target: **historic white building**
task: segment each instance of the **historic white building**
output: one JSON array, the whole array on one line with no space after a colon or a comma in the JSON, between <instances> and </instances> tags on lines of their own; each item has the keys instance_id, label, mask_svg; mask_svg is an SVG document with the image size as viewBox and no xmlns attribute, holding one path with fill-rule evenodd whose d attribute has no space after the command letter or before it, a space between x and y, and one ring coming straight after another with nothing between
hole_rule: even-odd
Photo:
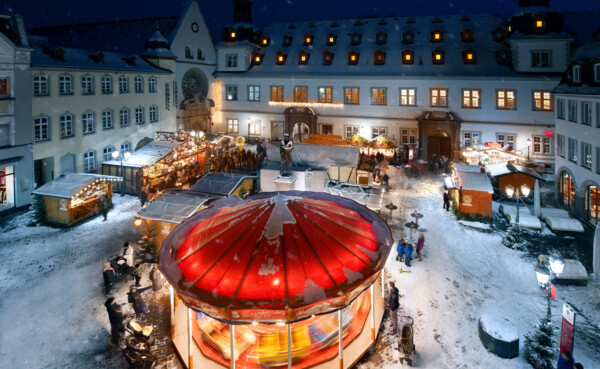
<instances>
[{"instance_id":1,"label":"historic white building","mask_svg":"<svg viewBox=\"0 0 600 369\"><path fill-rule=\"evenodd\" d=\"M498 142L518 153L550 168L554 162L552 138L545 135L545 131L554 129L554 106L551 95L570 56L570 44L573 37L563 31L562 15L549 8L546 0L525 0L511 17L489 15L358 19L266 25L261 31L249 23L249 14L223 29L222 40L217 46L217 110L213 119L221 131L250 137L277 138L286 130L296 136L307 132L340 135L346 138L358 134L369 140L383 134L405 148L416 147L421 157L443 154L458 157L461 148L489 142ZM249 1L236 1L238 9L249 9Z\"/></svg>"},{"instance_id":2,"label":"historic white building","mask_svg":"<svg viewBox=\"0 0 600 369\"><path fill-rule=\"evenodd\" d=\"M600 29L592 35L590 40L577 50L570 62L561 83L553 90L556 108L556 189L558 198L561 203L577 216L593 224L597 224L600 216Z\"/></svg>"},{"instance_id":3,"label":"historic white building","mask_svg":"<svg viewBox=\"0 0 600 369\"><path fill-rule=\"evenodd\" d=\"M31 204L31 193L33 186L32 127L31 116L30 73L30 57L31 51L22 18L18 16L0 14L0 213L22 207Z\"/></svg>"}]
</instances>

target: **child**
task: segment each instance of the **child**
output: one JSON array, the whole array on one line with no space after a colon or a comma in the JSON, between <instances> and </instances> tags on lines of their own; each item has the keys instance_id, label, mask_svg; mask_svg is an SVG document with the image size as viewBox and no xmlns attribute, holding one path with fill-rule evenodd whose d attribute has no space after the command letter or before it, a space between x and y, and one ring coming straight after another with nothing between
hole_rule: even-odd
<instances>
[{"instance_id":1,"label":"child","mask_svg":"<svg viewBox=\"0 0 600 369\"><path fill-rule=\"evenodd\" d=\"M398 243L396 248L397 250L397 258L396 256L397 261L402 262L404 261L405 243L405 241L402 237Z\"/></svg>"},{"instance_id":2,"label":"child","mask_svg":"<svg viewBox=\"0 0 600 369\"><path fill-rule=\"evenodd\" d=\"M421 260L422 262L422 256L421 252L424 245L424 237L422 233L420 233L418 239L416 246L416 250L419 263Z\"/></svg>"},{"instance_id":3,"label":"child","mask_svg":"<svg viewBox=\"0 0 600 369\"><path fill-rule=\"evenodd\" d=\"M135 286L137 287L139 287L141 286L139 282L140 282L141 276L141 270L140 265L141 264L137 263L132 270L132 275L134 276L136 284L135 282Z\"/></svg>"},{"instance_id":4,"label":"child","mask_svg":"<svg viewBox=\"0 0 600 369\"><path fill-rule=\"evenodd\" d=\"M405 256L405 265L409 267L412 265L410 265L411 257L413 252L413 248L411 244L407 244L404 250Z\"/></svg>"}]
</instances>

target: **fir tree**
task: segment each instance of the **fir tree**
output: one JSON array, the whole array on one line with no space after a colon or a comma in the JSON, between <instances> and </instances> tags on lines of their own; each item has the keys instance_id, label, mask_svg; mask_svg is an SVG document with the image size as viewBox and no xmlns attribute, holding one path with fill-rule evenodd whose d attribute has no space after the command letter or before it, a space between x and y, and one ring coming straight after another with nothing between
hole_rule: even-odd
<instances>
[{"instance_id":1,"label":"fir tree","mask_svg":"<svg viewBox=\"0 0 600 369\"><path fill-rule=\"evenodd\" d=\"M555 369L554 346L554 342L552 328L545 320L544 318L541 318L540 322L535 331L527 333L525 337L525 360L536 369Z\"/></svg>"},{"instance_id":2,"label":"fir tree","mask_svg":"<svg viewBox=\"0 0 600 369\"><path fill-rule=\"evenodd\" d=\"M525 243L522 236L522 232L521 228L519 224L514 223L509 226L505 234L502 239L502 243L503 245L512 249L521 249Z\"/></svg>"},{"instance_id":3,"label":"fir tree","mask_svg":"<svg viewBox=\"0 0 600 369\"><path fill-rule=\"evenodd\" d=\"M42 223L46 221L47 214L46 212L45 203L41 195L33 195L33 201L30 212L29 217L30 215L30 220L28 226L35 226Z\"/></svg>"}]
</instances>

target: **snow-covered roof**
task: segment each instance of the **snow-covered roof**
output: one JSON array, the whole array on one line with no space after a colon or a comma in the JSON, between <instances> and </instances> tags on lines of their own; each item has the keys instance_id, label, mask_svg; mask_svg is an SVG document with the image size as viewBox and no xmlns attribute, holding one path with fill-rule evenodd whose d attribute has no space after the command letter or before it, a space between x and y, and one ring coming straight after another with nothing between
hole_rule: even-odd
<instances>
[{"instance_id":1,"label":"snow-covered roof","mask_svg":"<svg viewBox=\"0 0 600 369\"><path fill-rule=\"evenodd\" d=\"M181 142L167 141L152 141L130 155L130 157L127 161L123 161L123 166L128 167L141 167L156 163L173 151L173 149L181 144ZM121 165L120 160L111 160L101 163L104 165Z\"/></svg>"},{"instance_id":2,"label":"snow-covered roof","mask_svg":"<svg viewBox=\"0 0 600 369\"><path fill-rule=\"evenodd\" d=\"M45 196L69 199L70 198L86 186L98 179L121 180L121 177L115 177L100 175L85 173L68 173L60 176L38 188L32 192L33 194Z\"/></svg>"},{"instance_id":3,"label":"snow-covered roof","mask_svg":"<svg viewBox=\"0 0 600 369\"><path fill-rule=\"evenodd\" d=\"M461 189L466 190L478 191L487 192L493 195L493 188L488 177L486 173L480 173L459 171L458 175L460 179Z\"/></svg>"},{"instance_id":4,"label":"snow-covered roof","mask_svg":"<svg viewBox=\"0 0 600 369\"><path fill-rule=\"evenodd\" d=\"M486 171L493 177L498 177L514 173L522 173L532 177L540 180L545 181L544 177L543 177L536 171L531 168L526 167L510 162L504 162L506 163L501 163L486 165Z\"/></svg>"},{"instance_id":5,"label":"snow-covered roof","mask_svg":"<svg viewBox=\"0 0 600 369\"><path fill-rule=\"evenodd\" d=\"M137 212L136 216L142 218L178 224L195 213L205 204L211 200L221 198L221 196L184 190L168 190L159 196L151 200L147 205Z\"/></svg>"},{"instance_id":6,"label":"snow-covered roof","mask_svg":"<svg viewBox=\"0 0 600 369\"><path fill-rule=\"evenodd\" d=\"M323 145L306 144L294 143L292 154L292 161L295 165L306 166L313 168L326 168L331 166L348 167L357 167L359 160L359 148L355 146L345 146ZM268 162L269 161L281 162L279 150L279 146L271 143L266 144Z\"/></svg>"},{"instance_id":7,"label":"snow-covered roof","mask_svg":"<svg viewBox=\"0 0 600 369\"><path fill-rule=\"evenodd\" d=\"M210 194L214 194L222 196L230 196L245 179L257 179L257 177L242 175L243 174L227 173L219 173L208 173L198 180L189 190Z\"/></svg>"},{"instance_id":8,"label":"snow-covered roof","mask_svg":"<svg viewBox=\"0 0 600 369\"><path fill-rule=\"evenodd\" d=\"M372 210L380 210L382 198L382 190L372 186L341 182L332 180L329 180L323 192L346 198L351 199L362 205L366 206Z\"/></svg>"},{"instance_id":9,"label":"snow-covered roof","mask_svg":"<svg viewBox=\"0 0 600 369\"><path fill-rule=\"evenodd\" d=\"M465 172L480 173L481 171L480 167L475 165L471 165L459 163L455 163L451 165L456 169L454 170L456 170L460 172Z\"/></svg>"}]
</instances>

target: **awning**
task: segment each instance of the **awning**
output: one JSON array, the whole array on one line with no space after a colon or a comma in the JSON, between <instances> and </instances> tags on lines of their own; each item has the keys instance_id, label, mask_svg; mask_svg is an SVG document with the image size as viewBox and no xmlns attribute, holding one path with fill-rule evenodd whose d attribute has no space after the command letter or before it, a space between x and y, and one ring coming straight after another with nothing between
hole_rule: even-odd
<instances>
[{"instance_id":1,"label":"awning","mask_svg":"<svg viewBox=\"0 0 600 369\"><path fill-rule=\"evenodd\" d=\"M7 166L15 164L23 160L25 158L22 156L16 156L18 157L13 157L5 159L0 159L0 166Z\"/></svg>"}]
</instances>

